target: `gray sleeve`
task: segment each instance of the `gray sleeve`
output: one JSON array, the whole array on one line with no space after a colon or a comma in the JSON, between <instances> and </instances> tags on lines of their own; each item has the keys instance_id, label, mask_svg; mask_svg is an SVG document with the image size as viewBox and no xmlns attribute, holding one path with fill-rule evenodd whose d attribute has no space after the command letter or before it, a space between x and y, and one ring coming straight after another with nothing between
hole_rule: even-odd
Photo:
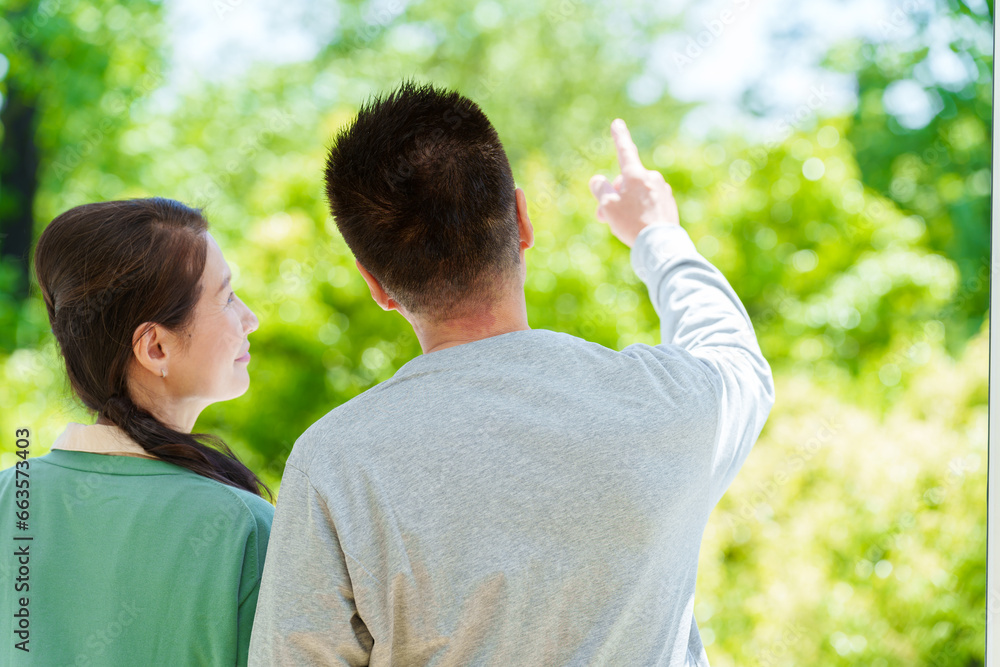
<instances>
[{"instance_id":1,"label":"gray sleeve","mask_svg":"<svg viewBox=\"0 0 1000 667\"><path fill-rule=\"evenodd\" d=\"M774 388L770 368L759 347L748 315L738 297L721 272L698 253L686 231L678 226L659 225L645 228L638 236L631 252L631 262L636 273L647 286L652 303L661 321L662 344L678 346L691 354L705 370L719 398L719 410L712 465L713 498L717 501L732 481L761 431L774 403Z\"/></svg>"},{"instance_id":2,"label":"gray sleeve","mask_svg":"<svg viewBox=\"0 0 1000 667\"><path fill-rule=\"evenodd\" d=\"M358 615L346 560L325 501L302 471L287 463L280 487L260 589L250 645L249 666L367 665L373 644L371 636Z\"/></svg>"}]
</instances>

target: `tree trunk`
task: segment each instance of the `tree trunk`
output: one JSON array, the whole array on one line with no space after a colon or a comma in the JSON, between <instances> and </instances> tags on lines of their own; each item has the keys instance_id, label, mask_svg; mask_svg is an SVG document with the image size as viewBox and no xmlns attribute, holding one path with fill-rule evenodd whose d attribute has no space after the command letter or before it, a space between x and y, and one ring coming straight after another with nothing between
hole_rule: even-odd
<instances>
[{"instance_id":1,"label":"tree trunk","mask_svg":"<svg viewBox=\"0 0 1000 667\"><path fill-rule=\"evenodd\" d=\"M14 77L9 77L7 95L0 118L3 128L3 139L0 145L0 262L15 266L19 279L14 288L14 296L20 300L27 297L29 283L29 273L28 260L33 231L33 204L37 187L37 176L39 161L39 152L35 140L35 126L36 108L33 100L26 100Z\"/></svg>"}]
</instances>

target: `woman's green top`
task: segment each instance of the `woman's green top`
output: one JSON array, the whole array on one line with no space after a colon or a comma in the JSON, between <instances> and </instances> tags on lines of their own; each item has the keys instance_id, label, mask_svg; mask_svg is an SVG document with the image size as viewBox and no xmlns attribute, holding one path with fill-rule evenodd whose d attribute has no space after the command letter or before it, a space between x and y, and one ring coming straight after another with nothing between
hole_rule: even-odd
<instances>
[{"instance_id":1,"label":"woman's green top","mask_svg":"<svg viewBox=\"0 0 1000 667\"><path fill-rule=\"evenodd\" d=\"M274 507L261 497L207 478L162 460L56 449L43 456L27 459L28 465L0 470L0 661L0 665L117 666L245 665Z\"/></svg>"}]
</instances>

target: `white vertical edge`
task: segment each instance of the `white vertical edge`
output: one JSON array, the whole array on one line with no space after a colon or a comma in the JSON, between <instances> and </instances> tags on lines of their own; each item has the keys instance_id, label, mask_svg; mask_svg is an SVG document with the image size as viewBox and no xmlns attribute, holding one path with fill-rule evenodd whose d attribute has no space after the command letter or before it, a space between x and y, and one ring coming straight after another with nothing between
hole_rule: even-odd
<instances>
[{"instance_id":1,"label":"white vertical edge","mask_svg":"<svg viewBox=\"0 0 1000 667\"><path fill-rule=\"evenodd\" d=\"M1000 573L1000 429L1000 402L994 389L994 380L1000 380L1000 326L993 325L993 315L1000 312L1000 285L997 280L1000 239L998 232L997 213L998 208L997 131L998 110L996 106L997 86L995 63L997 34L994 8L992 136L992 154L991 251L989 336L990 340L989 366L988 473L987 509L987 589L986 622L986 667L1000 667Z\"/></svg>"}]
</instances>

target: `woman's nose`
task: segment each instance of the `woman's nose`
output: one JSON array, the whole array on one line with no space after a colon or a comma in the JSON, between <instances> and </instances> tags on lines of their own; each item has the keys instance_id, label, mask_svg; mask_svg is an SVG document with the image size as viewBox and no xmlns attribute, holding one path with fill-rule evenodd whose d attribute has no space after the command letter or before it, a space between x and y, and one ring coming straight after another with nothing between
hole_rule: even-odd
<instances>
[{"instance_id":1,"label":"woman's nose","mask_svg":"<svg viewBox=\"0 0 1000 667\"><path fill-rule=\"evenodd\" d=\"M244 327L247 334L252 333L258 329L259 325L259 320L252 310L248 306L246 316L244 319Z\"/></svg>"}]
</instances>

